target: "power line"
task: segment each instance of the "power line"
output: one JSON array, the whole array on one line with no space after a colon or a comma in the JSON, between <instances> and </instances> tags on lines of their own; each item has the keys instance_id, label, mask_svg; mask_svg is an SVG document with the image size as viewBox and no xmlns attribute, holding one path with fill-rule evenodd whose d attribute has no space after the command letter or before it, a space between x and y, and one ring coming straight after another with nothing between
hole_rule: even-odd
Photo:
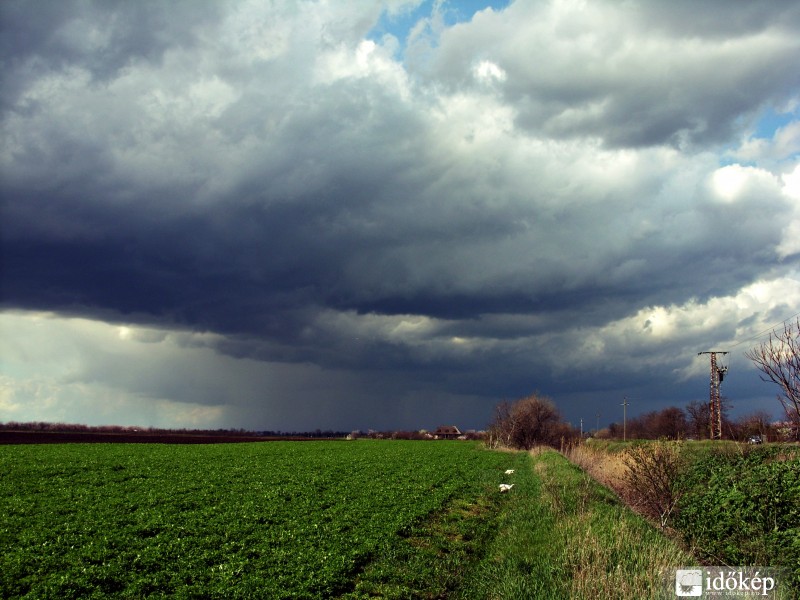
<instances>
[{"instance_id":1,"label":"power line","mask_svg":"<svg viewBox=\"0 0 800 600\"><path fill-rule=\"evenodd\" d=\"M742 344L755 339L764 335L764 334L773 332L775 328L796 317L800 316L800 312L799 312L782 321L777 323L762 331L750 337L728 347L728 351Z\"/></svg>"}]
</instances>

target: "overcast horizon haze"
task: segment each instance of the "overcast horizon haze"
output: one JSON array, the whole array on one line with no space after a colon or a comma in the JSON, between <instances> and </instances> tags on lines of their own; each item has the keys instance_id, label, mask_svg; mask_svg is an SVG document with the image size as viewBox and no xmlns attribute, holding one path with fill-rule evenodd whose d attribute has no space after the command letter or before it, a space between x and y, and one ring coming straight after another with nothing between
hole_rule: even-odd
<instances>
[{"instance_id":1,"label":"overcast horizon haze","mask_svg":"<svg viewBox=\"0 0 800 600\"><path fill-rule=\"evenodd\" d=\"M484 429L497 403L538 392L552 398L568 421L587 430L622 420L622 398L629 398L628 416L709 399L709 350L729 351L723 391L736 417L762 410L781 418L776 386L763 382L744 352L800 313L800 2L786 0L630 1L374 1L56 2L8 0L0 4L0 421L41 421L153 427L270 430L432 429L441 424Z\"/></svg>"}]
</instances>

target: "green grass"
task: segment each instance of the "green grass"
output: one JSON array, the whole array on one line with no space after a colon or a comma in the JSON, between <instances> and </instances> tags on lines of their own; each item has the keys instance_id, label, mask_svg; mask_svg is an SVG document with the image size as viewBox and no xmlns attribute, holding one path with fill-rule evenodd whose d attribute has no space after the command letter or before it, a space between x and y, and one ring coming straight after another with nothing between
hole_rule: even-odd
<instances>
[{"instance_id":1,"label":"green grass","mask_svg":"<svg viewBox=\"0 0 800 600\"><path fill-rule=\"evenodd\" d=\"M524 454L525 465L514 475L516 484L510 501L500 518L499 531L483 561L471 576L462 593L463 598L517 599L522 598L576 599L613 598L653 598L670 597L669 579L680 566L694 564L694 559L643 519L622 505L615 496L555 451L547 450L530 458Z\"/></svg>"},{"instance_id":2,"label":"green grass","mask_svg":"<svg viewBox=\"0 0 800 600\"><path fill-rule=\"evenodd\" d=\"M458 584L458 573L442 586L435 580L427 586L417 580L447 570L447 553L434 552L421 562L408 548L424 548L425 539L437 544L446 539L460 553L457 563L467 566L479 549L458 540L466 534L482 542L490 532L481 522L490 523L500 505L477 509L510 461L510 455L486 451L476 444L454 442L359 441L351 442L268 443L197 446L143 445L57 445L0 447L0 546L0 596L4 598L158 598L327 598L373 590L379 592L395 589L397 597L435 597ZM384 557L396 556L418 561L409 572L390 574Z\"/></svg>"}]
</instances>

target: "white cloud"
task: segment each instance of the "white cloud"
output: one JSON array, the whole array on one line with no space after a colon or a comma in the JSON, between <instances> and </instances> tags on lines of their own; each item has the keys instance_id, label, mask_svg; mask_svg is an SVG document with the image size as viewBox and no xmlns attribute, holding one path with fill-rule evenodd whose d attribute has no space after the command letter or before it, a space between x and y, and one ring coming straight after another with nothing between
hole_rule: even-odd
<instances>
[{"instance_id":1,"label":"white cloud","mask_svg":"<svg viewBox=\"0 0 800 600\"><path fill-rule=\"evenodd\" d=\"M7 342L0 350L0 362L3 366L2 398L8 421L56 420L94 424L124 423L151 426L194 427L212 426L227 419L229 399L217 381L219 364L209 356L213 352L201 348L189 349L177 345L169 332L131 325L117 326L82 318L62 318L53 313L0 313L0 327ZM215 388L219 396L215 399L212 393L203 397L205 390Z\"/></svg>"},{"instance_id":2,"label":"white cloud","mask_svg":"<svg viewBox=\"0 0 800 600\"><path fill-rule=\"evenodd\" d=\"M279 363L218 353L217 348L260 343L256 340L233 340L223 336L59 316L52 313L0 312L0 330L6 343L0 347L0 407L4 421L78 422L93 425L132 425L180 428L247 428L291 431L330 427L344 430L394 427L400 418L408 418L409 405L395 401L410 391L385 377L379 381L344 370L325 369L312 364ZM329 315L326 335L378 338L400 345L410 343L424 334L427 319L415 317L384 319L377 316L360 321L346 315ZM418 418L431 393L420 391L412 394L421 405L414 417ZM424 414L434 421L444 417L440 407L429 407Z\"/></svg>"},{"instance_id":3,"label":"white cloud","mask_svg":"<svg viewBox=\"0 0 800 600\"><path fill-rule=\"evenodd\" d=\"M474 66L473 71L475 77L481 81L490 84L494 81L504 81L507 77L506 72L496 64L487 60L481 60Z\"/></svg>"},{"instance_id":4,"label":"white cloud","mask_svg":"<svg viewBox=\"0 0 800 600\"><path fill-rule=\"evenodd\" d=\"M791 317L800 305L800 273L793 276L761 280L748 285L729 296L711 298L703 302L692 299L679 304L651 306L597 328L582 328L574 333L583 341L560 361L575 368L595 367L599 364L619 365L624 361L631 361L630 366L639 369L673 372L683 380L704 374L708 367L705 361L696 358L697 352L708 350L726 350L738 347L737 355L750 348L748 341L752 338L752 346L759 342L756 337L781 319Z\"/></svg>"},{"instance_id":5,"label":"white cloud","mask_svg":"<svg viewBox=\"0 0 800 600\"><path fill-rule=\"evenodd\" d=\"M724 203L733 203L748 195L761 194L774 197L780 193L779 178L766 170L734 164L717 169L710 177L713 197Z\"/></svg>"},{"instance_id":6,"label":"white cloud","mask_svg":"<svg viewBox=\"0 0 800 600\"><path fill-rule=\"evenodd\" d=\"M800 164L796 164L794 168L791 172L782 175L783 184L783 192L791 204L793 211L789 217L783 231L783 237L776 250L781 258L786 258L795 255L800 254Z\"/></svg>"},{"instance_id":7,"label":"white cloud","mask_svg":"<svg viewBox=\"0 0 800 600\"><path fill-rule=\"evenodd\" d=\"M227 421L228 407L220 405L211 406L162 398L142 398L133 393L96 383L67 382L44 376L21 380L0 374L0 405L5 421L28 422L42 421L47 422L78 423L90 425L137 425L146 427L195 428L218 428L219 424Z\"/></svg>"}]
</instances>

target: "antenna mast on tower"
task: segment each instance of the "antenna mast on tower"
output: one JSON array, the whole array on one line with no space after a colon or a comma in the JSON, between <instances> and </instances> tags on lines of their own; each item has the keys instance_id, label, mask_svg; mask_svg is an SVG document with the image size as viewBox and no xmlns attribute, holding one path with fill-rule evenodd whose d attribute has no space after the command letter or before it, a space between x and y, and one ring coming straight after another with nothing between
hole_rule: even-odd
<instances>
[{"instance_id":1,"label":"antenna mast on tower","mask_svg":"<svg viewBox=\"0 0 800 600\"><path fill-rule=\"evenodd\" d=\"M703 352L699 352L698 356L702 354L709 354L711 364L710 383L709 418L710 440L721 439L722 431L720 384L721 384L727 371L727 366L717 366L717 354L725 355L728 352L718 351L707 351Z\"/></svg>"}]
</instances>

